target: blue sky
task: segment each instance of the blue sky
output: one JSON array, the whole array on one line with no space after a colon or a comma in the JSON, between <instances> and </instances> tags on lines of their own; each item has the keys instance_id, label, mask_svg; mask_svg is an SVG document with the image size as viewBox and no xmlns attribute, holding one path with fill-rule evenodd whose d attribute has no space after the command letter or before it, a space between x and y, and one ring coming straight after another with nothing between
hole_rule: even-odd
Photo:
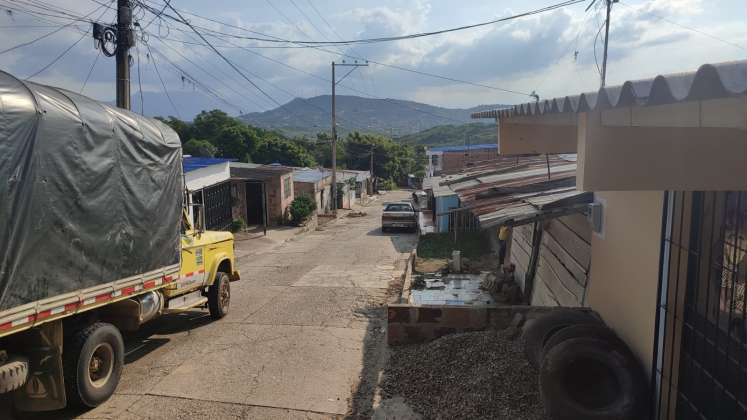
<instances>
[{"instance_id":1,"label":"blue sky","mask_svg":"<svg viewBox=\"0 0 747 420\"><path fill-rule=\"evenodd\" d=\"M521 92L537 92L543 99L598 89L599 77L594 58L594 38L603 19L603 8L593 8L585 14L586 3L543 14L481 28L419 39L337 49L343 53ZM444 0L426 1L316 0L171 0L177 8L285 39L354 39L406 34L475 23L548 5L559 0L514 0L475 2ZM674 72L695 70L700 64L747 59L747 8L744 0L624 0L613 7L608 84ZM146 56L145 40L156 52L155 62L183 117L189 118L200 109L220 107L231 113L265 110L275 106L205 47L181 44L176 40L195 41L194 35L168 29L156 22L147 30L151 33L132 54L140 53L140 83L145 93L145 113L175 114L165 97L151 59ZM250 77L278 102L287 102L294 96L307 97L329 93L330 84L302 72L328 79L330 62L341 57L313 49L256 48L267 44L232 40L270 59L236 48L220 48L232 61L254 74ZM376 65L355 71L340 87L339 94L358 94L358 90L374 96L413 100L448 107L466 107L489 103L521 103L530 97L426 77ZM0 68L24 78L38 70L83 35L72 27L28 47L0 55ZM79 91L97 55L92 40L85 38L56 64L32 80ZM27 27L50 25L17 12L0 14L0 50L40 36L54 28ZM100 56L83 93L105 101L114 100L114 60ZM222 104L189 83L182 82L182 73L167 64L159 54L165 55L201 83L220 93L232 106ZM98 7L94 0L38 0L84 14ZM239 30L191 17L191 22L223 32L242 34ZM671 23L697 29L742 47L737 47ZM133 92L138 92L137 59L133 68ZM152 16L142 11L136 15L145 24ZM113 22L113 10L102 16L102 22ZM331 29L310 5L309 1L323 14ZM0 0L0 7L13 4L15 0ZM601 38L597 40L597 56L601 59ZM162 0L146 0L156 8ZM182 55L201 67L205 72L184 59ZM280 65L278 61L301 71Z\"/></svg>"}]
</instances>

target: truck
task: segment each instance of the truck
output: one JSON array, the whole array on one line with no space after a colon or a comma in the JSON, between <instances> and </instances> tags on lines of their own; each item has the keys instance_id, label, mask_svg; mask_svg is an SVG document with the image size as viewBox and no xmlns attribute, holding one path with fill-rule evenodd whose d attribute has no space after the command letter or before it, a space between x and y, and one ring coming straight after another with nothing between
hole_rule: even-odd
<instances>
[{"instance_id":1,"label":"truck","mask_svg":"<svg viewBox=\"0 0 747 420\"><path fill-rule=\"evenodd\" d=\"M205 208L189 202L183 178L181 142L177 134L163 122L110 106L67 90L21 80L0 71L0 395L20 411L56 410L71 404L95 408L113 395L122 374L125 348L122 335L164 314L206 308L214 320L224 317L230 308L231 282L241 279L235 264L233 235L229 232L205 231Z\"/></svg>"}]
</instances>

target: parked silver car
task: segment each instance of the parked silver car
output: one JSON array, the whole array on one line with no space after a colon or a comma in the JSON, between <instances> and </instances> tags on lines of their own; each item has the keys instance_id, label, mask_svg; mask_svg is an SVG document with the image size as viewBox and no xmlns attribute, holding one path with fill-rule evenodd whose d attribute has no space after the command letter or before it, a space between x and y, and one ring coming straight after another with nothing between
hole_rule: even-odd
<instances>
[{"instance_id":1,"label":"parked silver car","mask_svg":"<svg viewBox=\"0 0 747 420\"><path fill-rule=\"evenodd\" d=\"M416 231L418 227L418 214L411 203L407 202L386 203L382 216L382 233L393 228L401 228Z\"/></svg>"}]
</instances>

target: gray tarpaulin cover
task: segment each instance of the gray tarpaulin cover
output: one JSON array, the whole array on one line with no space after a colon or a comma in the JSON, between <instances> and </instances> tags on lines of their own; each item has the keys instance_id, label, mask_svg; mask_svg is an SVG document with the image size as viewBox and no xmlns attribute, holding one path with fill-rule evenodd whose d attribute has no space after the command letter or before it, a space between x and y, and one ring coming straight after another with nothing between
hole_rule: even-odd
<instances>
[{"instance_id":1,"label":"gray tarpaulin cover","mask_svg":"<svg viewBox=\"0 0 747 420\"><path fill-rule=\"evenodd\" d=\"M0 71L0 311L19 305L105 283L178 263L182 196L181 146L177 134L161 122L109 106L69 91L20 80Z\"/></svg>"}]
</instances>

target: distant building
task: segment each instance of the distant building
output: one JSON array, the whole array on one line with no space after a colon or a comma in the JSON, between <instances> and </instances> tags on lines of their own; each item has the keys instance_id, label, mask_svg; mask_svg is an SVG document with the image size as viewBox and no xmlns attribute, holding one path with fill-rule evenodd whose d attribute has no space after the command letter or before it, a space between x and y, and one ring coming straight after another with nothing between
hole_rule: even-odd
<instances>
[{"instance_id":1,"label":"distant building","mask_svg":"<svg viewBox=\"0 0 747 420\"><path fill-rule=\"evenodd\" d=\"M236 159L212 158L185 156L183 160L183 164L186 187L189 195L188 200L190 204L202 204L205 211L205 228L214 230L225 229L229 226L232 220L230 178L230 162ZM188 213L193 223L199 219L199 211L195 211L195 207L190 205Z\"/></svg>"},{"instance_id":2,"label":"distant building","mask_svg":"<svg viewBox=\"0 0 747 420\"><path fill-rule=\"evenodd\" d=\"M230 173L234 197L234 218L241 218L249 225L280 225L289 220L289 207L294 197L293 168L273 164L267 165L233 162L230 165Z\"/></svg>"},{"instance_id":3,"label":"distant building","mask_svg":"<svg viewBox=\"0 0 747 420\"><path fill-rule=\"evenodd\" d=\"M449 172L458 171L476 164L479 162L496 159L498 155L498 144L476 144L474 145L433 147L428 148L426 152L428 159L428 176L440 175L443 172Z\"/></svg>"}]
</instances>

